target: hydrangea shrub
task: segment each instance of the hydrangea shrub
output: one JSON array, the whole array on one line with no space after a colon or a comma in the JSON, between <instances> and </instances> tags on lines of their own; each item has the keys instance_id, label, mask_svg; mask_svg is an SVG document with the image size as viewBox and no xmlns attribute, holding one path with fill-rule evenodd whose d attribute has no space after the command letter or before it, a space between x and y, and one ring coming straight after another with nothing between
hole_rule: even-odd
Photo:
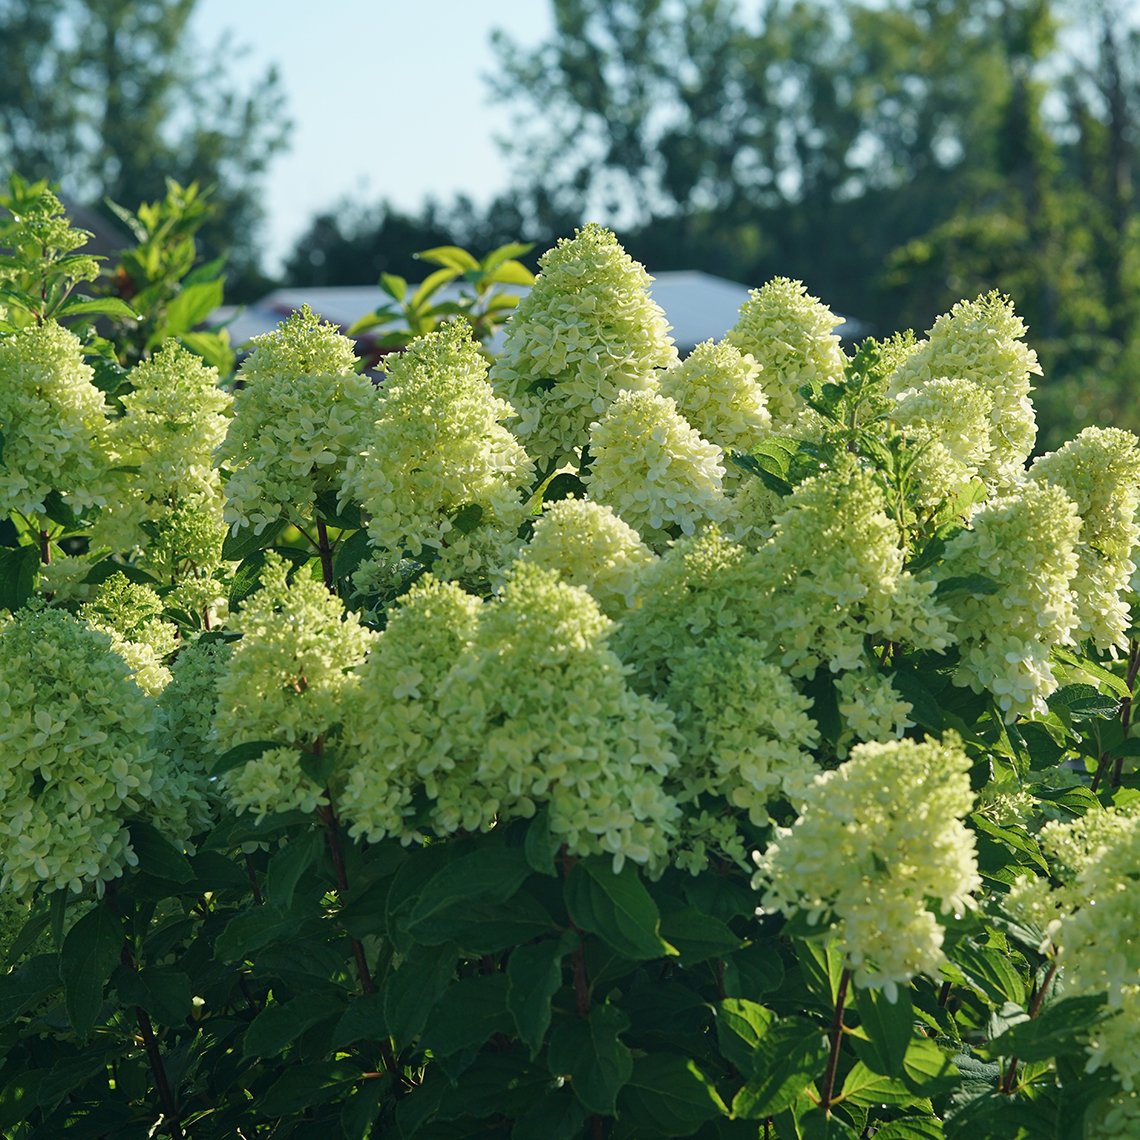
<instances>
[{"instance_id":1,"label":"hydrangea shrub","mask_svg":"<svg viewBox=\"0 0 1140 1140\"><path fill-rule=\"evenodd\" d=\"M1090 428L1054 453L1032 458L1035 357L1009 299L994 294L958 305L929 331L844 349L834 315L799 283L780 278L753 292L728 336L679 360L647 275L603 228L590 225L549 252L491 362L460 319L413 340L375 382L359 369L350 340L305 310L256 343L231 378L172 340L127 369L107 367L107 346L84 321L15 302L58 288L59 260L13 257L0 323L0 949L0 1130L17 1140L59 1136L537 1138L930 1138L1135 1136L1140 1128L1140 788L1134 706L1140 662L1136 616L1140 442L1114 427ZM53 198L42 210L70 235Z\"/></svg>"}]
</instances>

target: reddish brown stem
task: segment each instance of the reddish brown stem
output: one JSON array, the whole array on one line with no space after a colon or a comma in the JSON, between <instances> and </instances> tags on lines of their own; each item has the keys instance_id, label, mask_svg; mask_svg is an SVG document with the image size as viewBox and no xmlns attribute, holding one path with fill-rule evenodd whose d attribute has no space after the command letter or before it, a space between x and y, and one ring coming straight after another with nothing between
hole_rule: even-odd
<instances>
[{"instance_id":1,"label":"reddish brown stem","mask_svg":"<svg viewBox=\"0 0 1140 1140\"><path fill-rule=\"evenodd\" d=\"M137 1022L155 1081L156 1088L171 1136L175 1140L185 1140L174 1096L169 1084L162 1058L152 1025L146 1011L140 1007L135 1007L135 1013Z\"/></svg>"},{"instance_id":2,"label":"reddish brown stem","mask_svg":"<svg viewBox=\"0 0 1140 1140\"><path fill-rule=\"evenodd\" d=\"M51 546L49 533L45 530L41 530L39 537L39 546L40 560L43 565L47 565L51 563Z\"/></svg>"},{"instance_id":3,"label":"reddish brown stem","mask_svg":"<svg viewBox=\"0 0 1140 1140\"><path fill-rule=\"evenodd\" d=\"M317 546L321 562L324 583L329 592L335 594L336 590L333 563L332 550L326 525L322 520L317 519L316 523L318 539Z\"/></svg>"},{"instance_id":4,"label":"reddish brown stem","mask_svg":"<svg viewBox=\"0 0 1140 1140\"><path fill-rule=\"evenodd\" d=\"M830 1035L830 1051L821 1094L820 1107L825 1114L829 1114L835 1085L843 1028L843 1017L848 987L853 973L848 967L842 972L835 1001L835 1006Z\"/></svg>"},{"instance_id":5,"label":"reddish brown stem","mask_svg":"<svg viewBox=\"0 0 1140 1140\"><path fill-rule=\"evenodd\" d=\"M1033 999L1028 1011L1029 1020L1036 1018L1039 1013L1047 991L1058 969L1058 963L1055 958L1051 963ZM1012 1094L1015 1089L1018 1060L1017 1056L1011 1056L1000 1090L1007 1095Z\"/></svg>"},{"instance_id":6,"label":"reddish brown stem","mask_svg":"<svg viewBox=\"0 0 1140 1140\"><path fill-rule=\"evenodd\" d=\"M1129 664L1126 676L1126 685L1128 693L1121 702L1121 721L1124 739L1127 739L1130 730L1133 701L1135 697L1137 680L1140 670L1140 641L1134 640L1130 644ZM1123 777L1123 752L1117 756L1113 770L1112 788L1119 788Z\"/></svg>"}]
</instances>

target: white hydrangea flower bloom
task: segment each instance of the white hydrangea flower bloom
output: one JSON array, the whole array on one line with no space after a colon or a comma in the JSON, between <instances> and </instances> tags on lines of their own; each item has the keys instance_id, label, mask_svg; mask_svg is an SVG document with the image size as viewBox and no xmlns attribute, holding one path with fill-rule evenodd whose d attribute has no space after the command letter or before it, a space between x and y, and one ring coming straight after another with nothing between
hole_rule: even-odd
<instances>
[{"instance_id":1,"label":"white hydrangea flower bloom","mask_svg":"<svg viewBox=\"0 0 1140 1140\"><path fill-rule=\"evenodd\" d=\"M433 559L433 574L445 578L497 580L518 548L517 533L525 515L524 492L534 478L533 464L516 438L503 424L514 415L511 406L495 396L487 378L487 363L465 325L455 322L413 342L406 352L390 362L376 421L366 433L360 454L347 459L342 498L356 498L369 514L368 533L373 542L393 554L406 551L416 558Z\"/></svg>"},{"instance_id":2,"label":"white hydrangea flower bloom","mask_svg":"<svg viewBox=\"0 0 1140 1140\"><path fill-rule=\"evenodd\" d=\"M223 487L212 457L225 437L233 398L219 387L218 372L177 342L168 342L152 358L137 365L130 374L132 390L123 396L124 415L112 423L108 437L117 467L130 470L115 470L116 494L100 515L93 532L93 543L132 555L137 565L165 583L208 575L219 566L225 532ZM206 590L212 600L217 587Z\"/></svg>"},{"instance_id":3,"label":"white hydrangea flower bloom","mask_svg":"<svg viewBox=\"0 0 1140 1140\"><path fill-rule=\"evenodd\" d=\"M914 726L914 722L908 718L913 706L899 694L887 676L871 669L863 668L842 673L835 682L839 711L844 720L844 728L837 745L839 758L845 757L852 741L872 742L901 739L906 729Z\"/></svg>"},{"instance_id":4,"label":"white hydrangea flower bloom","mask_svg":"<svg viewBox=\"0 0 1140 1140\"><path fill-rule=\"evenodd\" d=\"M636 532L605 504L568 498L547 504L541 517L536 520L531 539L519 556L524 560L557 571L566 582L587 588L607 616L615 619L632 606L641 573L655 561L655 557Z\"/></svg>"},{"instance_id":5,"label":"white hydrangea flower bloom","mask_svg":"<svg viewBox=\"0 0 1140 1140\"><path fill-rule=\"evenodd\" d=\"M346 460L362 451L366 435L377 415L378 392L368 378L353 371L356 361L352 342L315 316L307 306L284 321L277 330L254 338L254 348L238 371L239 390L234 401L234 415L215 457L227 470L225 518L235 534L248 525L256 535L281 518L307 518L319 493L339 490Z\"/></svg>"},{"instance_id":6,"label":"white hydrangea flower bloom","mask_svg":"<svg viewBox=\"0 0 1140 1140\"><path fill-rule=\"evenodd\" d=\"M43 516L46 498L54 491L77 510L107 501L109 459L106 449L107 425L103 393L93 384L93 369L85 363L79 338L50 320L41 325L31 325L0 339L0 432L5 437L4 459L0 467L0 517L15 511L27 516Z\"/></svg>"},{"instance_id":7,"label":"white hydrangea flower bloom","mask_svg":"<svg viewBox=\"0 0 1140 1140\"><path fill-rule=\"evenodd\" d=\"M969 593L951 598L961 656L954 681L977 692L990 691L1007 717L1046 711L1045 699L1057 686L1049 658L1054 646L1072 643L1077 620L1072 584L1080 567L1076 549L1081 523L1074 503L1061 488L1043 481L1026 481L1015 494L986 503L973 517L971 528L950 540L937 573L940 580L981 575L997 583L996 593Z\"/></svg>"},{"instance_id":8,"label":"white hydrangea flower bloom","mask_svg":"<svg viewBox=\"0 0 1140 1140\"><path fill-rule=\"evenodd\" d=\"M1057 451L1038 458L1031 467L1030 477L1059 485L1075 503L1082 522L1077 551L1080 562L1073 584L1080 636L1090 638L1099 650L1127 649L1131 612L1122 594L1136 570L1135 555L1140 538L1140 445L1135 434L1120 429L1089 427Z\"/></svg>"},{"instance_id":9,"label":"white hydrangea flower bloom","mask_svg":"<svg viewBox=\"0 0 1140 1140\"><path fill-rule=\"evenodd\" d=\"M840 338L831 331L845 322L809 293L801 282L778 276L759 289L754 289L741 309L737 322L727 335L728 343L751 355L762 368L761 383L774 430L802 430L808 408L799 392L803 385L842 381L845 372L846 358L840 346ZM808 415L805 422L815 422Z\"/></svg>"},{"instance_id":10,"label":"white hydrangea flower bloom","mask_svg":"<svg viewBox=\"0 0 1140 1140\"><path fill-rule=\"evenodd\" d=\"M607 504L649 544L660 547L678 530L687 535L722 517L726 509L722 483L724 475L723 451L707 441L678 413L675 402L652 391L622 392L601 419L590 427L590 448L594 463L585 478L590 499Z\"/></svg>"},{"instance_id":11,"label":"white hydrangea flower bloom","mask_svg":"<svg viewBox=\"0 0 1140 1140\"><path fill-rule=\"evenodd\" d=\"M661 374L659 391L663 396L673 399L680 413L704 438L725 450L748 451L771 430L771 417L767 409L767 400L761 384L761 369L753 358L726 341L715 343L709 340L696 346L685 360Z\"/></svg>"},{"instance_id":12,"label":"white hydrangea flower bloom","mask_svg":"<svg viewBox=\"0 0 1140 1140\"><path fill-rule=\"evenodd\" d=\"M446 675L474 637L482 602L455 584L425 575L401 598L359 672L359 685L352 702L346 707L344 736L349 768L339 800L340 812L350 824L350 834L375 842L390 834L406 843L422 839L430 821L415 819L414 794L426 783L430 789L447 779L453 764L440 744L441 718L439 710L440 687Z\"/></svg>"},{"instance_id":13,"label":"white hydrangea flower bloom","mask_svg":"<svg viewBox=\"0 0 1140 1140\"><path fill-rule=\"evenodd\" d=\"M797 800L819 769L810 751L819 741L817 726L810 716L811 702L778 667L766 660L765 646L749 638L719 636L685 653L671 677L663 698L677 713L677 724L685 745L681 765L674 777L679 801L695 803L703 794L721 797L731 806L745 811L753 824L769 823L768 805L784 793Z\"/></svg>"},{"instance_id":14,"label":"white hydrangea flower bloom","mask_svg":"<svg viewBox=\"0 0 1140 1140\"><path fill-rule=\"evenodd\" d=\"M753 885L762 892L762 908L789 916L802 911L810 924L831 930L841 941L857 987L882 988L890 1000L915 974L934 975L946 959L942 950L944 930L929 905L932 901L943 914L974 907L973 893L981 886L973 834L962 821L973 805L968 773L971 764L959 741L949 735L945 741L866 743L855 746L850 759L835 770L819 774L804 793L802 813L792 827L778 829L776 842L754 856L758 869Z\"/></svg>"},{"instance_id":15,"label":"white hydrangea flower bloom","mask_svg":"<svg viewBox=\"0 0 1140 1140\"><path fill-rule=\"evenodd\" d=\"M310 812L326 801L324 793L300 768L300 752L313 749L341 722L357 676L352 672L362 661L375 635L360 626L318 579L301 569L290 584L285 560L270 551L261 574L261 588L245 600L230 627L243 635L233 646L218 684L218 703L214 726L219 751L224 752L247 741L280 741L280 746L224 774L223 781L230 800L236 808L260 815L297 809Z\"/></svg>"},{"instance_id":16,"label":"white hydrangea flower bloom","mask_svg":"<svg viewBox=\"0 0 1140 1140\"><path fill-rule=\"evenodd\" d=\"M649 296L650 275L623 250L612 232L592 223L577 231L574 239L563 239L541 257L537 280L507 321L503 350L491 370L491 383L516 411L519 420L511 426L536 462L549 471L573 461L586 441L588 429L623 390L645 391L655 387L657 371L672 366L678 359L663 311Z\"/></svg>"},{"instance_id":17,"label":"white hydrangea flower bloom","mask_svg":"<svg viewBox=\"0 0 1140 1140\"><path fill-rule=\"evenodd\" d=\"M452 668L440 689L441 743L455 768L437 773L426 785L439 830L487 828L498 817L531 816L540 804L548 807L550 829L574 855L611 855L617 871L626 859L653 867L664 866L675 827L676 805L663 783L677 761L672 748L673 718L667 707L628 689L625 667L605 643L611 624L585 590L560 581L553 571L519 562L503 592L484 609L472 644Z\"/></svg>"},{"instance_id":18,"label":"white hydrangea flower bloom","mask_svg":"<svg viewBox=\"0 0 1140 1140\"><path fill-rule=\"evenodd\" d=\"M101 894L104 884L138 862L129 842L127 819L144 814L155 791L156 758L151 740L156 723L155 703L137 686L124 659L112 649L111 638L61 610L24 609L0 627L0 816L0 888L23 896L39 885L50 891L68 889L76 894L92 882Z\"/></svg>"},{"instance_id":19,"label":"white hydrangea flower bloom","mask_svg":"<svg viewBox=\"0 0 1140 1140\"><path fill-rule=\"evenodd\" d=\"M1022 476L1036 437L1036 421L1031 399L1030 376L1042 374L1035 352L1024 343L1026 328L1007 297L993 291L970 302L958 302L948 314L939 315L927 338L909 355L890 378L888 392L893 397L914 388L921 390L931 381L939 378L968 379L990 396L990 453L979 465L980 475L1001 493L1008 491Z\"/></svg>"},{"instance_id":20,"label":"white hydrangea flower bloom","mask_svg":"<svg viewBox=\"0 0 1140 1140\"><path fill-rule=\"evenodd\" d=\"M159 696L172 676L165 662L177 649L177 627L162 619L163 601L151 587L130 581L121 573L116 573L96 588L91 599L80 607L79 616L92 627L108 635L112 640L112 648L120 654L131 668L135 680L148 695Z\"/></svg>"}]
</instances>

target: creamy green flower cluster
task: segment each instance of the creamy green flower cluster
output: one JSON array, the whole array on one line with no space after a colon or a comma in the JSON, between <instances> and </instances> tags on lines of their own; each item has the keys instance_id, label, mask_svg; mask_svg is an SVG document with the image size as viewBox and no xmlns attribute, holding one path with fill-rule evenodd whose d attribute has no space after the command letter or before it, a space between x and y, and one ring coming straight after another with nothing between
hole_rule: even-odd
<instances>
[{"instance_id":1,"label":"creamy green flower cluster","mask_svg":"<svg viewBox=\"0 0 1140 1140\"><path fill-rule=\"evenodd\" d=\"M517 548L517 533L524 517L523 489L533 480L533 465L515 436L502 424L514 415L510 405L495 396L487 378L487 363L465 325L457 321L415 341L389 365L376 420L365 433L363 451L347 460L342 497L357 499L369 514L368 531L373 543L393 554L403 551L432 564L438 577L495 580Z\"/></svg>"},{"instance_id":2,"label":"creamy green flower cluster","mask_svg":"<svg viewBox=\"0 0 1140 1140\"><path fill-rule=\"evenodd\" d=\"M754 639L721 635L691 650L682 657L663 696L675 711L684 746L681 765L675 776L678 801L694 804L703 795L722 797L727 803L746 812L753 825L769 823L768 806L784 794L796 803L819 769L810 752L819 741L817 726L808 714L812 702L798 691L789 676L766 659L765 647Z\"/></svg>"},{"instance_id":3,"label":"creamy green flower cluster","mask_svg":"<svg viewBox=\"0 0 1140 1140\"><path fill-rule=\"evenodd\" d=\"M649 544L660 547L678 532L692 535L698 527L720 519L725 512L723 451L707 441L680 415L673 400L652 391L625 391L619 394L600 421L591 425L589 441L593 464L585 480L591 500L607 504Z\"/></svg>"},{"instance_id":4,"label":"creamy green flower cluster","mask_svg":"<svg viewBox=\"0 0 1140 1140\"><path fill-rule=\"evenodd\" d=\"M121 398L125 414L110 426L110 445L116 462L116 493L98 519L92 541L116 551L131 554L139 566L166 583L210 573L219 566L225 527L223 516L224 497L220 475L213 463L213 454L226 436L232 397L218 386L218 372L179 344L171 341L130 373L131 390Z\"/></svg>"},{"instance_id":5,"label":"creamy green flower cluster","mask_svg":"<svg viewBox=\"0 0 1140 1140\"><path fill-rule=\"evenodd\" d=\"M807 407L800 393L801 386L841 381L845 373L846 359L833 329L845 322L809 293L801 282L778 276L759 289L752 290L727 338L728 343L753 357L761 367L761 381L773 427L777 430L803 430Z\"/></svg>"},{"instance_id":6,"label":"creamy green flower cluster","mask_svg":"<svg viewBox=\"0 0 1140 1140\"><path fill-rule=\"evenodd\" d=\"M590 427L623 390L643 391L655 387L657 371L672 366L678 359L664 314L648 293L651 277L627 255L611 231L592 223L578 231L573 239L562 239L539 259L539 273L531 292L519 303L507 325L503 350L490 373L495 390L513 406L519 419L512 427L536 463L550 469L575 460Z\"/></svg>"},{"instance_id":7,"label":"creamy green flower cluster","mask_svg":"<svg viewBox=\"0 0 1140 1140\"><path fill-rule=\"evenodd\" d=\"M156 790L156 758L151 739L156 717L153 703L136 684L124 659L112 650L110 637L61 610L24 609L0 628L0 820L0 888L24 896L37 887L78 893L91 883L101 892L104 884L137 862L126 825L129 818L142 813Z\"/></svg>"},{"instance_id":8,"label":"creamy green flower cluster","mask_svg":"<svg viewBox=\"0 0 1140 1140\"><path fill-rule=\"evenodd\" d=\"M1076 613L1081 638L1090 638L1099 650L1127 649L1131 615L1126 601L1121 596L1136 569L1134 557L1140 537L1140 447L1136 436L1122 429L1089 427L1059 449L1035 460L1030 475L1061 487L1075 503L1082 522L1077 551L1080 564L1071 586L1076 596Z\"/></svg>"},{"instance_id":9,"label":"creamy green flower cluster","mask_svg":"<svg viewBox=\"0 0 1140 1140\"><path fill-rule=\"evenodd\" d=\"M939 315L926 340L912 352L889 379L889 395L897 397L915 388L921 390L933 380L944 378L971 382L990 399L988 454L976 453L975 463L982 477L1000 491L1007 490L1020 479L1036 438L1036 421L1031 399L1030 376L1042 374L1035 352L1024 343L1026 328L1007 297L993 291L973 301L956 303L949 314ZM971 396L965 403L979 405L979 397Z\"/></svg>"},{"instance_id":10,"label":"creamy green flower cluster","mask_svg":"<svg viewBox=\"0 0 1140 1140\"><path fill-rule=\"evenodd\" d=\"M525 561L558 571L565 582L587 588L607 616L616 620L633 605L641 573L656 559L637 533L605 504L568 498L547 504L542 516L536 520L531 538L519 557Z\"/></svg>"},{"instance_id":11,"label":"creamy green flower cluster","mask_svg":"<svg viewBox=\"0 0 1140 1140\"><path fill-rule=\"evenodd\" d=\"M256 535L283 517L296 520L308 517L318 494L339 490L346 460L362 451L368 431L376 416L378 395L370 380L354 371L356 360L352 342L305 307L268 334L254 338L254 348L239 370L233 417L216 458L227 470L225 518L235 532L249 525Z\"/></svg>"},{"instance_id":12,"label":"creamy green flower cluster","mask_svg":"<svg viewBox=\"0 0 1140 1140\"><path fill-rule=\"evenodd\" d=\"M762 387L761 368L752 357L726 341L716 342L709 340L696 346L684 361L665 371L660 378L660 394L674 400L678 410L703 438L714 443L725 451L749 451L771 428L771 417L767 408L767 398Z\"/></svg>"},{"instance_id":13,"label":"creamy green flower cluster","mask_svg":"<svg viewBox=\"0 0 1140 1140\"><path fill-rule=\"evenodd\" d=\"M158 696L172 677L165 662L177 647L177 628L163 619L163 601L150 586L129 581L122 573L115 573L96 589L92 598L80 607L79 614L91 627L108 635L111 639L113 649L120 654L130 667L136 683L149 695Z\"/></svg>"},{"instance_id":14,"label":"creamy green flower cluster","mask_svg":"<svg viewBox=\"0 0 1140 1140\"><path fill-rule=\"evenodd\" d=\"M1133 808L1093 811L1072 822L1046 824L1039 837L1050 862L1051 873L1061 884L1053 889L1045 879L1020 879L1011 890L1010 906L1045 929L1063 968L1067 993L1107 994L1111 1017L1093 1028L1088 1045L1088 1071L1110 1066L1125 1092L1140 1088L1140 1039L1135 1032L1140 1015L1140 904L1135 887L1140 878L1140 812Z\"/></svg>"},{"instance_id":15,"label":"creamy green flower cluster","mask_svg":"<svg viewBox=\"0 0 1140 1140\"><path fill-rule=\"evenodd\" d=\"M301 754L332 746L331 737L357 680L353 671L363 660L375 635L364 629L307 569L301 569L289 583L287 561L270 551L261 574L261 588L246 600L229 625L243 636L234 645L218 683L218 704L214 724L218 748L222 753L244 742L275 742L279 745L223 775L227 792L234 807L261 815L297 809L310 812L325 801L325 790L302 771Z\"/></svg>"},{"instance_id":16,"label":"creamy green flower cluster","mask_svg":"<svg viewBox=\"0 0 1140 1140\"><path fill-rule=\"evenodd\" d=\"M913 706L899 694L888 677L869 668L863 668L842 673L835 682L838 710L845 723L837 744L839 758L846 756L852 741L878 741L901 739L906 729L914 726L914 722L908 718Z\"/></svg>"},{"instance_id":17,"label":"creamy green flower cluster","mask_svg":"<svg viewBox=\"0 0 1140 1140\"><path fill-rule=\"evenodd\" d=\"M774 536L755 553L760 575L767 584L768 621L764 636L775 659L794 676L811 676L822 663L835 672L861 668L866 636L939 651L951 644L950 613L933 599L934 582L914 577L904 566L906 551L898 524L888 516L883 493L869 472L854 463L841 460L833 467L802 482L785 501L785 510L776 518Z\"/></svg>"},{"instance_id":18,"label":"creamy green flower cluster","mask_svg":"<svg viewBox=\"0 0 1140 1140\"><path fill-rule=\"evenodd\" d=\"M971 527L948 542L938 576L943 582L977 575L990 579L995 592L987 594L966 590L951 597L960 654L955 683L992 693L1007 717L1046 711L1045 700L1057 685L1049 658L1054 647L1071 643L1077 622L1072 583L1080 566L1076 548L1081 522L1073 502L1061 488L1048 482L1029 480L1011 495L988 502L974 515Z\"/></svg>"},{"instance_id":19,"label":"creamy green flower cluster","mask_svg":"<svg viewBox=\"0 0 1140 1140\"><path fill-rule=\"evenodd\" d=\"M931 511L961 491L987 467L992 454L991 423L993 400L986 390L969 379L938 377L897 393L891 416L919 450L910 474L918 486L916 500L920 507Z\"/></svg>"},{"instance_id":20,"label":"creamy green flower cluster","mask_svg":"<svg viewBox=\"0 0 1140 1140\"><path fill-rule=\"evenodd\" d=\"M802 813L792 827L778 829L776 841L755 857L758 868L753 885L762 892L762 909L792 915L802 912L810 925L832 933L840 940L857 986L883 989L890 1001L914 975L936 973L945 960L942 948L945 931L930 903L943 913L959 912L974 905L972 895L980 886L973 833L962 822L974 803L968 775L970 762L957 738L949 735L944 741L871 743L858 744L840 768L818 774L803 796Z\"/></svg>"},{"instance_id":21,"label":"creamy green flower cluster","mask_svg":"<svg viewBox=\"0 0 1140 1140\"><path fill-rule=\"evenodd\" d=\"M0 467L0 517L15 511L27 516L43 516L47 497L55 490L76 510L105 502L108 485L107 425L103 395L93 383L93 370L85 363L79 339L54 322L48 321L0 338L0 431L6 440Z\"/></svg>"},{"instance_id":22,"label":"creamy green flower cluster","mask_svg":"<svg viewBox=\"0 0 1140 1140\"><path fill-rule=\"evenodd\" d=\"M672 717L667 708L628 689L623 665L605 643L611 623L584 589L561 582L556 572L519 562L501 594L485 607L429 579L416 586L383 634L364 671L349 736L357 768L349 774L340 807L356 833L375 839L386 833L410 838L429 830L439 834L486 829L502 819L531 816L545 804L551 830L573 854L610 854L618 870L626 859L660 868L667 858L678 808L662 784L677 760L672 748ZM426 820L416 820L411 807L417 786L429 804Z\"/></svg>"}]
</instances>

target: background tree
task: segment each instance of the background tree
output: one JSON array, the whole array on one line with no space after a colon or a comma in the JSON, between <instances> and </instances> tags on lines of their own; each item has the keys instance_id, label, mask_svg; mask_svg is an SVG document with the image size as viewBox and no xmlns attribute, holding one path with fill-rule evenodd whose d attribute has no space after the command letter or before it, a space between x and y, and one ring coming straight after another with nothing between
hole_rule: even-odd
<instances>
[{"instance_id":1,"label":"background tree","mask_svg":"<svg viewBox=\"0 0 1140 1140\"><path fill-rule=\"evenodd\" d=\"M223 78L223 62L234 50L223 43L208 51L198 51L188 31L196 0L0 0L0 175L16 169L26 177L58 180L64 193L79 203L101 207L107 197L132 210L141 202L163 198L167 178L214 188L215 211L200 233L207 254L228 256L230 291L236 298L260 292L258 228L263 216L259 183L273 155L283 146L288 126L280 83L272 68L242 90Z\"/></svg>"}]
</instances>

